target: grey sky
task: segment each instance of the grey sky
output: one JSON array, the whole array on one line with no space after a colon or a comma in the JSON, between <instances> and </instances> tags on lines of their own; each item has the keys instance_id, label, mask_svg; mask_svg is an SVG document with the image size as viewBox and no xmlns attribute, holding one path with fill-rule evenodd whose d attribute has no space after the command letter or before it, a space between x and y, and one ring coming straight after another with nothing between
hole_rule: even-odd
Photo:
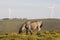
<instances>
[{"instance_id":1,"label":"grey sky","mask_svg":"<svg viewBox=\"0 0 60 40\"><path fill-rule=\"evenodd\" d=\"M19 18L51 18L51 14L52 10L51 12L52 9L48 8L49 7L53 5L54 8L53 12L54 11L53 15L52 13L53 16L52 17L56 18L60 18L60 0L0 0L0 18L5 18L9 17L9 8L11 8L11 13L10 17L12 18L16 18L14 17ZM51 5L51 4L52 4L52 5Z\"/></svg>"}]
</instances>

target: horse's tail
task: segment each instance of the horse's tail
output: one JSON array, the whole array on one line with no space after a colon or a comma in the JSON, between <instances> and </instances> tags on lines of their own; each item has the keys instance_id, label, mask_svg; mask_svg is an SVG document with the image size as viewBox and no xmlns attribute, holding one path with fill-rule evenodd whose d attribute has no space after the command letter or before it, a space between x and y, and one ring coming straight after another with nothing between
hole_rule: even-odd
<instances>
[{"instance_id":1,"label":"horse's tail","mask_svg":"<svg viewBox=\"0 0 60 40\"><path fill-rule=\"evenodd\" d=\"M43 24L42 22L40 28L44 25Z\"/></svg>"}]
</instances>

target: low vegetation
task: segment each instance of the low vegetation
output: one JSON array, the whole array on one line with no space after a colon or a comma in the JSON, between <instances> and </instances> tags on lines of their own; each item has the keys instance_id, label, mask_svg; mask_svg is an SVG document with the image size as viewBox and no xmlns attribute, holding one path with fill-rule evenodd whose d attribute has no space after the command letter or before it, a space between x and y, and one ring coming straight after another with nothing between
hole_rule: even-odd
<instances>
[{"instance_id":1,"label":"low vegetation","mask_svg":"<svg viewBox=\"0 0 60 40\"><path fill-rule=\"evenodd\" d=\"M17 34L19 33L10 33L6 35L7 34L4 34L0 35L0 40L60 40L60 32L54 31L46 31L44 32L40 32L39 36L38 34L37 36L35 32L34 31L33 35L28 34L27 36L25 33Z\"/></svg>"}]
</instances>

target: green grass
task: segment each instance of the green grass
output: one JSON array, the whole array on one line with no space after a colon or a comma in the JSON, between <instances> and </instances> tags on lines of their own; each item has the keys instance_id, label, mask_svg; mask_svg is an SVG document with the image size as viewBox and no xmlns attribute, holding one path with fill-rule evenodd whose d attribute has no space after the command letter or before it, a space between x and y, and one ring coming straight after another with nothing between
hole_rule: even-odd
<instances>
[{"instance_id":1,"label":"green grass","mask_svg":"<svg viewBox=\"0 0 60 40\"><path fill-rule=\"evenodd\" d=\"M7 35L3 34L4 35L0 35L0 40L60 40L60 33L53 31L55 32L45 31L46 32L42 32L38 35L35 34L37 33L33 33L33 35L28 34L27 36L25 33L19 34L15 33L11 33Z\"/></svg>"}]
</instances>

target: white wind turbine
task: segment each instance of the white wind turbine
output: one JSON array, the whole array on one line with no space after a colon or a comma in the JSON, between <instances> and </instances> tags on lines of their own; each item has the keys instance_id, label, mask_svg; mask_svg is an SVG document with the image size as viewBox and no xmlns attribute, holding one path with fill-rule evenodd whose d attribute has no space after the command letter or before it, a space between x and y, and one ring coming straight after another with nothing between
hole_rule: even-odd
<instances>
[{"instance_id":1,"label":"white wind turbine","mask_svg":"<svg viewBox=\"0 0 60 40\"><path fill-rule=\"evenodd\" d=\"M50 18L53 18L54 14L55 6L51 5L53 6L50 6L48 7L50 11L49 14L50 12Z\"/></svg>"},{"instance_id":2,"label":"white wind turbine","mask_svg":"<svg viewBox=\"0 0 60 40\"><path fill-rule=\"evenodd\" d=\"M49 4L48 10L49 8L50 18L54 18L53 15L54 17L55 10L55 6L54 2L53 4L54 0L49 0L50 6Z\"/></svg>"},{"instance_id":3,"label":"white wind turbine","mask_svg":"<svg viewBox=\"0 0 60 40\"><path fill-rule=\"evenodd\" d=\"M11 18L11 8L7 9L9 10L9 18Z\"/></svg>"}]
</instances>

